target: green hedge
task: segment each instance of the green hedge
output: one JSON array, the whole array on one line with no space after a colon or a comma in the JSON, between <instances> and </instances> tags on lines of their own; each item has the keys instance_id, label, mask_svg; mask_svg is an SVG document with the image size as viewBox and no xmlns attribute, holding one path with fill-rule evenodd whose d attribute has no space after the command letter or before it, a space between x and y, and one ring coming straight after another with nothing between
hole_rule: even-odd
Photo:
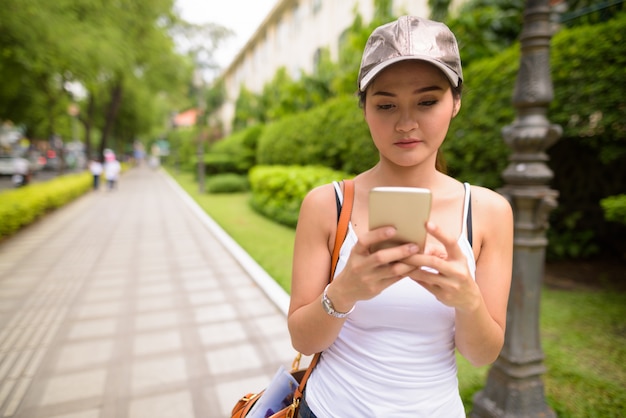
<instances>
[{"instance_id":1,"label":"green hedge","mask_svg":"<svg viewBox=\"0 0 626 418\"><path fill-rule=\"evenodd\" d=\"M626 65L626 13L604 24L578 27L558 32L553 38L551 48L551 61L554 97L549 110L549 119L563 128L562 139L547 152L550 158L548 164L555 174L551 186L559 192L558 207L550 216L548 258L553 259L621 255L626 253L623 237L626 232L625 226L606 222L600 201L604 198L622 193L626 178L626 166L623 162L626 156L626 84L623 79ZM450 173L460 179L496 189L502 185L501 173L507 165L510 151L502 139L501 129L513 122L515 115L511 100L520 57L519 45L515 45L493 58L476 62L464 69L465 81L461 112L453 122L443 149Z\"/></svg>"},{"instance_id":2,"label":"green hedge","mask_svg":"<svg viewBox=\"0 0 626 418\"><path fill-rule=\"evenodd\" d=\"M46 182L33 184L19 189L4 191L0 195L0 239L9 236L47 212L57 208L71 201L91 189L93 180L90 173L85 172L78 174L69 174Z\"/></svg>"},{"instance_id":3,"label":"green hedge","mask_svg":"<svg viewBox=\"0 0 626 418\"><path fill-rule=\"evenodd\" d=\"M302 201L308 192L315 187L337 180L349 178L348 174L325 167L315 166L256 166L249 172L249 179L252 192L251 205L258 212L285 225L295 227Z\"/></svg>"},{"instance_id":4,"label":"green hedge","mask_svg":"<svg viewBox=\"0 0 626 418\"><path fill-rule=\"evenodd\" d=\"M596 253L600 256L626 254L626 225L606 222L600 202L604 198L624 193L626 181L626 93L625 73L626 63L626 13L617 18L600 25L578 27L558 34L554 37L552 59L555 99L551 107L551 120L561 125L564 131L562 139L549 150L550 165L555 174L552 186L559 191L559 206L551 216L550 251L556 245L566 250L558 254L549 255L569 258L588 257Z\"/></svg>"},{"instance_id":5,"label":"green hedge","mask_svg":"<svg viewBox=\"0 0 626 418\"><path fill-rule=\"evenodd\" d=\"M620 195L612 196L602 199L600 203L605 215L606 221L618 223L623 225L626 224L626 194L622 194Z\"/></svg>"},{"instance_id":6,"label":"green hedge","mask_svg":"<svg viewBox=\"0 0 626 418\"><path fill-rule=\"evenodd\" d=\"M244 175L232 173L225 173L223 174L218 174L207 178L205 188L207 193L211 193L215 194L220 193L235 193L249 191L248 177Z\"/></svg>"},{"instance_id":7,"label":"green hedge","mask_svg":"<svg viewBox=\"0 0 626 418\"><path fill-rule=\"evenodd\" d=\"M364 121L362 112L358 107L357 99L353 96L344 96L332 100L312 110L287 117L268 125L259 139L257 154L257 163L263 165L322 165L337 170L350 173L357 173L371 168L378 160L378 153L372 142L367 126Z\"/></svg>"},{"instance_id":8,"label":"green hedge","mask_svg":"<svg viewBox=\"0 0 626 418\"><path fill-rule=\"evenodd\" d=\"M502 185L501 174L508 163L509 148L505 144L500 130L512 122L515 116L511 101L519 58L518 46L507 50L492 59L477 62L463 71L465 81L460 112L452 122L447 138L442 147L442 152L450 174L461 180L495 189Z\"/></svg>"},{"instance_id":9,"label":"green hedge","mask_svg":"<svg viewBox=\"0 0 626 418\"><path fill-rule=\"evenodd\" d=\"M226 173L247 174L248 170L256 164L256 152L258 139L264 128L260 125L256 125L234 134L220 141L213 143L210 148L208 153L205 157L205 170L207 174L221 174Z\"/></svg>"}]
</instances>

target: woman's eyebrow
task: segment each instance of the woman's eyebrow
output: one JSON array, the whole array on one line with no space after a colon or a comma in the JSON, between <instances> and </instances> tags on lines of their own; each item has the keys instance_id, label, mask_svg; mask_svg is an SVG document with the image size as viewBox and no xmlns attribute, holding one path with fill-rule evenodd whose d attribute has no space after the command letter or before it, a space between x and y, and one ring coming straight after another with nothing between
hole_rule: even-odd
<instances>
[{"instance_id":1,"label":"woman's eyebrow","mask_svg":"<svg viewBox=\"0 0 626 418\"><path fill-rule=\"evenodd\" d=\"M428 86L419 88L413 91L412 94L421 94L426 92L435 91L442 91L443 89L442 87L437 85L432 85L434 86ZM395 93L389 92L382 90L380 91L376 91L372 93L372 96L376 96L395 97L396 95Z\"/></svg>"}]
</instances>

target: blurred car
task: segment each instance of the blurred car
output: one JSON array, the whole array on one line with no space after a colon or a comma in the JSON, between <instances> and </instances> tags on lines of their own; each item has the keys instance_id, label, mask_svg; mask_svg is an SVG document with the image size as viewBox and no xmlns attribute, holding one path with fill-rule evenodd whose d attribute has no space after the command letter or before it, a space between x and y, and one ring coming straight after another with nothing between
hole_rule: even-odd
<instances>
[{"instance_id":1,"label":"blurred car","mask_svg":"<svg viewBox=\"0 0 626 418\"><path fill-rule=\"evenodd\" d=\"M14 184L19 187L29 183L32 173L31 163L26 159L21 157L1 155L0 158L0 175L11 176Z\"/></svg>"},{"instance_id":2,"label":"blurred car","mask_svg":"<svg viewBox=\"0 0 626 418\"><path fill-rule=\"evenodd\" d=\"M29 161L23 158L14 156L0 155L0 175L8 176L12 176L15 174L24 174L30 170L30 166Z\"/></svg>"}]
</instances>

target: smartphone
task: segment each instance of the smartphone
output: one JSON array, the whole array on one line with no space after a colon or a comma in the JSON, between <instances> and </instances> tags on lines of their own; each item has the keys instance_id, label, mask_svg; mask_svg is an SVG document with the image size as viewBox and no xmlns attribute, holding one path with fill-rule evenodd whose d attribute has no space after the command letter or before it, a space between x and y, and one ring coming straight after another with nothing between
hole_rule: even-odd
<instances>
[{"instance_id":1,"label":"smartphone","mask_svg":"<svg viewBox=\"0 0 626 418\"><path fill-rule=\"evenodd\" d=\"M394 226L398 232L392 239L373 245L369 250L373 252L383 248L388 248L411 242L418 244L421 253L424 248L426 237L425 223L429 220L432 199L430 190L423 188L401 187L374 187L369 194L369 230L385 226Z\"/></svg>"}]
</instances>

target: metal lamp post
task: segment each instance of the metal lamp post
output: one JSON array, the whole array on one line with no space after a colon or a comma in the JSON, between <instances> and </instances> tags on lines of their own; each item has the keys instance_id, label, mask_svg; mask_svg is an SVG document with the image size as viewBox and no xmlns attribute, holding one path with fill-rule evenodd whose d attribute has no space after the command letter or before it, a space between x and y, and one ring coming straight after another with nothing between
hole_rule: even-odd
<instances>
[{"instance_id":1,"label":"metal lamp post","mask_svg":"<svg viewBox=\"0 0 626 418\"><path fill-rule=\"evenodd\" d=\"M512 203L515 229L512 286L509 300L505 341L501 354L489 371L485 388L475 396L471 418L502 417L555 417L554 413L545 402L542 375L545 371L539 331L539 312L541 285L544 273L546 234L549 213L556 207L557 191L550 189L548 185L554 175L545 162L549 161L545 151L561 137L561 127L550 123L546 115L553 93L549 61L549 50L552 31L549 0L526 0L524 16L524 24L521 36L521 59L513 99L516 115L514 122L503 129L504 140L512 150L510 163L502 174L506 184L500 191Z\"/></svg>"}]
</instances>

